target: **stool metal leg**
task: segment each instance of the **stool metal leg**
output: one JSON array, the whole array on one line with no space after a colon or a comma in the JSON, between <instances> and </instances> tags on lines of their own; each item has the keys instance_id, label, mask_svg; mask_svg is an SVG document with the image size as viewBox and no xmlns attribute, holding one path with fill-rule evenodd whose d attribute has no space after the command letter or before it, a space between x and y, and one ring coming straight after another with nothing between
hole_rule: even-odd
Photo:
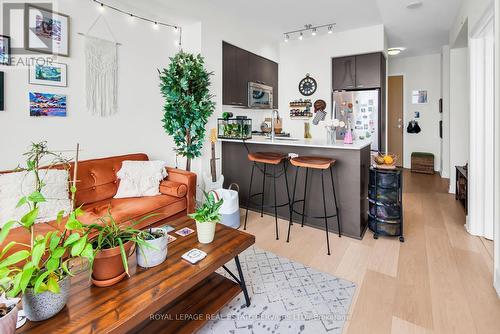
<instances>
[{"instance_id":1,"label":"stool metal leg","mask_svg":"<svg viewBox=\"0 0 500 334\"><path fill-rule=\"evenodd\" d=\"M277 209L277 202L276 183L276 175L277 165L274 165L273 168L273 175L274 201L274 209L275 217L276 235L276 240L279 240L278 224Z\"/></svg>"},{"instance_id":2,"label":"stool metal leg","mask_svg":"<svg viewBox=\"0 0 500 334\"><path fill-rule=\"evenodd\" d=\"M261 208L261 217L263 217L263 210L265 198L265 188L266 174L266 170L267 164L264 164L263 180L262 187L262 191Z\"/></svg>"},{"instance_id":3,"label":"stool metal leg","mask_svg":"<svg viewBox=\"0 0 500 334\"><path fill-rule=\"evenodd\" d=\"M306 168L305 184L304 191L304 199L302 211L302 218L301 227L305 226L304 225L305 215L306 199L307 189L308 180L309 168Z\"/></svg>"},{"instance_id":4,"label":"stool metal leg","mask_svg":"<svg viewBox=\"0 0 500 334\"><path fill-rule=\"evenodd\" d=\"M253 179L254 173L255 163L253 163L252 166L252 170L251 175L249 188L247 201L245 219L244 226L244 230L246 230L247 220L248 216L248 212L251 199L251 192Z\"/></svg>"},{"instance_id":5,"label":"stool metal leg","mask_svg":"<svg viewBox=\"0 0 500 334\"><path fill-rule=\"evenodd\" d=\"M337 196L335 188L333 174L333 170L331 166L330 167L330 171L332 186L334 198L335 205L336 211L336 216L338 228L338 236L341 237L341 231L340 214L337 202Z\"/></svg>"},{"instance_id":6,"label":"stool metal leg","mask_svg":"<svg viewBox=\"0 0 500 334\"><path fill-rule=\"evenodd\" d=\"M297 166L296 169L294 184L291 202L290 203L290 210L289 223L287 237L287 242L289 242L291 226L292 226L293 208L295 200L295 197L297 182L299 168Z\"/></svg>"},{"instance_id":7,"label":"stool metal leg","mask_svg":"<svg viewBox=\"0 0 500 334\"><path fill-rule=\"evenodd\" d=\"M322 193L323 194L324 214L326 238L327 242L327 250L328 250L327 254L330 255L329 235L328 228L328 221L326 207L325 191L324 180L324 171L322 168L321 173Z\"/></svg>"}]
</instances>

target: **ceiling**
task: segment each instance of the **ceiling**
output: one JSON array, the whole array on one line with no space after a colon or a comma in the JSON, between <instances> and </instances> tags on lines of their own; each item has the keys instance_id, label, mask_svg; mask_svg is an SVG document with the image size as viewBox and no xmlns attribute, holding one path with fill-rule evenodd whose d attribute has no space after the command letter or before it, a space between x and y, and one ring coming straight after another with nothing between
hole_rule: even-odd
<instances>
[{"instance_id":1,"label":"ceiling","mask_svg":"<svg viewBox=\"0 0 500 334\"><path fill-rule=\"evenodd\" d=\"M406 56L427 54L439 52L441 47L448 43L449 30L459 10L462 0L421 0L422 6L415 9L407 9L406 5L416 0L310 0L306 1L288 0L209 0L149 0L139 2L133 1L134 5L150 12L157 13L160 7L171 15L183 17L187 20L201 20L208 15L229 16L248 26L257 26L264 29L267 33L278 41L282 41L284 32L300 29L306 24L320 25L335 22L336 26L335 31L341 31L379 24L384 24L387 34L389 47L404 47L408 49L399 56ZM126 3L131 0L119 0Z\"/></svg>"}]
</instances>

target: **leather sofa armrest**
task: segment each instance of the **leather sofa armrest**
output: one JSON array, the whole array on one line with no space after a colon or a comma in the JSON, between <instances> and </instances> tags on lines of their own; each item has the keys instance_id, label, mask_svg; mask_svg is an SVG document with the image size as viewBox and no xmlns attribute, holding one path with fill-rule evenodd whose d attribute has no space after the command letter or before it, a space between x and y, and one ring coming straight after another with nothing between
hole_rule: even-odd
<instances>
[{"instance_id":1,"label":"leather sofa armrest","mask_svg":"<svg viewBox=\"0 0 500 334\"><path fill-rule=\"evenodd\" d=\"M165 180L160 183L160 187L159 189L162 194L169 195L175 197L181 198L186 196L187 192L187 185L182 183L166 180Z\"/></svg>"},{"instance_id":2,"label":"leather sofa armrest","mask_svg":"<svg viewBox=\"0 0 500 334\"><path fill-rule=\"evenodd\" d=\"M179 183L186 185L187 189L186 197L187 199L187 213L192 213L195 211L196 201L196 193L197 175L194 173L179 169L173 168L167 168L168 175L166 179L168 181Z\"/></svg>"}]
</instances>

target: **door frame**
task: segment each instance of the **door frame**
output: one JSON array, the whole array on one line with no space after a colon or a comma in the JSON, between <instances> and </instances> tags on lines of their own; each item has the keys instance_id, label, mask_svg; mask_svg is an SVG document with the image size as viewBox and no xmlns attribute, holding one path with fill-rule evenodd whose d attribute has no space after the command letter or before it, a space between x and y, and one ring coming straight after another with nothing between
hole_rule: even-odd
<instances>
[{"instance_id":1,"label":"door frame","mask_svg":"<svg viewBox=\"0 0 500 334\"><path fill-rule=\"evenodd\" d=\"M410 168L406 164L409 160L405 158L406 156L406 142L407 138L406 136L405 127L407 122L407 118L406 116L407 112L406 104L407 100L406 95L407 90L406 79L406 74L398 72L396 73L391 73L387 75L387 116L386 118L387 122L386 126L387 130L387 145L386 147L388 151L389 139L389 99L388 100L389 92L389 78L393 76L403 76L403 92L402 121L403 132L402 154L401 160L403 168Z\"/></svg>"}]
</instances>

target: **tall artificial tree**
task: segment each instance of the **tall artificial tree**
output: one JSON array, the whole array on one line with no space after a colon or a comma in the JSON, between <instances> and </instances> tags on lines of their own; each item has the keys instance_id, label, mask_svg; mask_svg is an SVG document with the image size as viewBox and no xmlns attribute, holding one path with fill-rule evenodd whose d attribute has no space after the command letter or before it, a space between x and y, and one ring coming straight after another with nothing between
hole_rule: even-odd
<instances>
[{"instance_id":1,"label":"tall artificial tree","mask_svg":"<svg viewBox=\"0 0 500 334\"><path fill-rule=\"evenodd\" d=\"M191 160L200 156L205 137L205 127L209 118L215 110L215 103L211 100L213 96L209 92L210 82L210 76L214 74L207 71L204 66L204 58L200 55L195 55L181 51L171 58L169 67L160 72L160 84L161 92L165 99L163 125L166 133L172 136L176 146L175 151L180 155L187 158L186 170L191 170Z\"/></svg>"}]
</instances>

